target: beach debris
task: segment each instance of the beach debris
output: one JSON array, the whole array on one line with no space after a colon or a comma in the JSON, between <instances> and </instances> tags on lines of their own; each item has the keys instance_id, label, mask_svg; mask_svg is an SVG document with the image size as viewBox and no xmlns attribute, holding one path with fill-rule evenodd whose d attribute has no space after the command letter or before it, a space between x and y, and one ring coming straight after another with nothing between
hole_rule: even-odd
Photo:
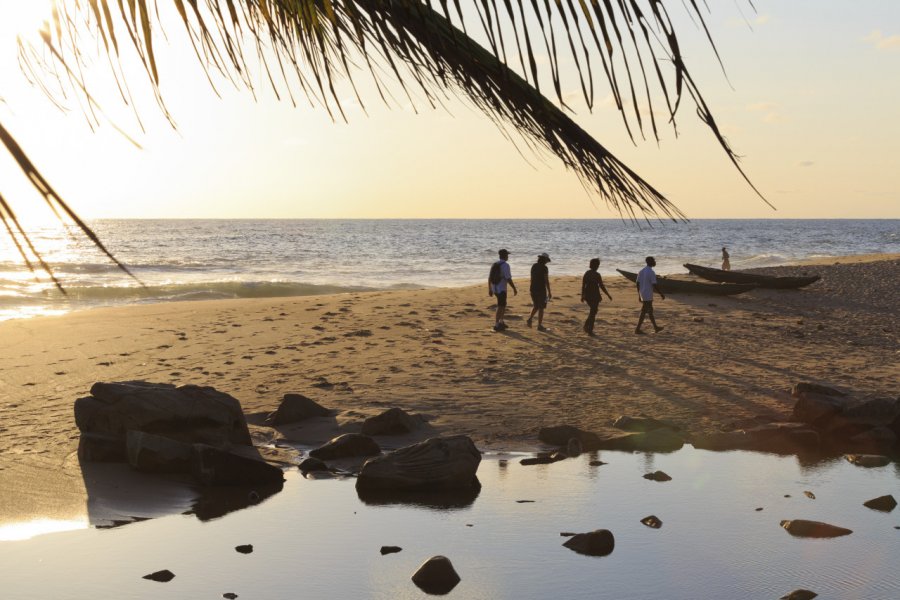
<instances>
[{"instance_id":1,"label":"beach debris","mask_svg":"<svg viewBox=\"0 0 900 600\"><path fill-rule=\"evenodd\" d=\"M567 445L569 439L576 438L581 442L583 450L597 450L600 439L598 435L594 433L582 430L570 425L560 425L558 426L544 427L540 428L538 436L541 441L549 445L560 447Z\"/></svg>"},{"instance_id":2,"label":"beach debris","mask_svg":"<svg viewBox=\"0 0 900 600\"><path fill-rule=\"evenodd\" d=\"M377 443L369 436L356 433L347 433L334 438L322 446L312 450L308 454L313 457L324 460L363 456L373 456L381 453L381 450Z\"/></svg>"},{"instance_id":3,"label":"beach debris","mask_svg":"<svg viewBox=\"0 0 900 600\"><path fill-rule=\"evenodd\" d=\"M654 481L660 482L664 482L672 480L672 477L662 471L658 470L651 473L644 474L643 478Z\"/></svg>"},{"instance_id":4,"label":"beach debris","mask_svg":"<svg viewBox=\"0 0 900 600\"><path fill-rule=\"evenodd\" d=\"M381 546L380 551L381 555L385 555L395 553L401 552L402 548L398 546Z\"/></svg>"},{"instance_id":5,"label":"beach debris","mask_svg":"<svg viewBox=\"0 0 900 600\"><path fill-rule=\"evenodd\" d=\"M569 439L566 445L565 452L568 457L575 457L580 455L583 451L583 447L581 441L577 438L574 437Z\"/></svg>"},{"instance_id":6,"label":"beach debris","mask_svg":"<svg viewBox=\"0 0 900 600\"><path fill-rule=\"evenodd\" d=\"M365 420L362 426L361 433L367 435L397 435L411 432L420 427L423 422L422 417L411 415L399 408L394 407Z\"/></svg>"},{"instance_id":7,"label":"beach debris","mask_svg":"<svg viewBox=\"0 0 900 600\"><path fill-rule=\"evenodd\" d=\"M526 499L522 499L520 500L516 500L516 503L534 503L537 501L533 500Z\"/></svg>"},{"instance_id":8,"label":"beach debris","mask_svg":"<svg viewBox=\"0 0 900 600\"><path fill-rule=\"evenodd\" d=\"M149 574L142 577L144 579L165 583L170 581L175 578L175 574L168 570L161 570Z\"/></svg>"},{"instance_id":9,"label":"beach debris","mask_svg":"<svg viewBox=\"0 0 900 600\"><path fill-rule=\"evenodd\" d=\"M586 533L578 533L570 538L562 545L580 554L592 556L607 556L613 552L615 544L614 536L609 530L603 529L599 529L594 531Z\"/></svg>"},{"instance_id":10,"label":"beach debris","mask_svg":"<svg viewBox=\"0 0 900 600\"><path fill-rule=\"evenodd\" d=\"M234 600L238 598L238 594L231 592L227 592L222 595L222 597L228 600Z\"/></svg>"},{"instance_id":11,"label":"beach debris","mask_svg":"<svg viewBox=\"0 0 900 600\"><path fill-rule=\"evenodd\" d=\"M242 545L239 545L234 548L239 553L245 554L249 554L253 552L253 548L252 544L246 544Z\"/></svg>"},{"instance_id":12,"label":"beach debris","mask_svg":"<svg viewBox=\"0 0 900 600\"><path fill-rule=\"evenodd\" d=\"M430 558L421 565L412 576L412 580L420 589L428 594L441 595L449 593L461 580L448 557L438 555Z\"/></svg>"},{"instance_id":13,"label":"beach debris","mask_svg":"<svg viewBox=\"0 0 900 600\"><path fill-rule=\"evenodd\" d=\"M306 396L298 393L289 393L284 395L282 400L278 408L267 416L265 424L274 426L298 422L304 420L315 417L323 417L331 415L332 411L322 406L313 400Z\"/></svg>"},{"instance_id":14,"label":"beach debris","mask_svg":"<svg viewBox=\"0 0 900 600\"><path fill-rule=\"evenodd\" d=\"M896 507L898 503L892 495L887 495L869 500L862 504L868 508L884 512L891 512Z\"/></svg>"},{"instance_id":15,"label":"beach debris","mask_svg":"<svg viewBox=\"0 0 900 600\"><path fill-rule=\"evenodd\" d=\"M668 421L660 420L642 414L634 417L623 415L618 417L613 423L613 427L626 431L633 432L646 432L661 429L670 429L674 431L679 431L680 427Z\"/></svg>"},{"instance_id":16,"label":"beach debris","mask_svg":"<svg viewBox=\"0 0 900 600\"><path fill-rule=\"evenodd\" d=\"M809 498L814 500L816 497L814 493L810 491L803 491L804 495Z\"/></svg>"},{"instance_id":17,"label":"beach debris","mask_svg":"<svg viewBox=\"0 0 900 600\"><path fill-rule=\"evenodd\" d=\"M809 590L803 589L798 589L793 591L788 594L781 597L780 600L811 600L819 595Z\"/></svg>"},{"instance_id":18,"label":"beach debris","mask_svg":"<svg viewBox=\"0 0 900 600\"><path fill-rule=\"evenodd\" d=\"M304 474L311 472L324 471L328 471L330 470L327 464L321 460L313 457L308 457L300 462L297 468Z\"/></svg>"},{"instance_id":19,"label":"beach debris","mask_svg":"<svg viewBox=\"0 0 900 600\"><path fill-rule=\"evenodd\" d=\"M662 522L659 518L654 515L650 515L640 520L640 522L646 526L654 529L658 529L662 527Z\"/></svg>"},{"instance_id":20,"label":"beach debris","mask_svg":"<svg viewBox=\"0 0 900 600\"><path fill-rule=\"evenodd\" d=\"M126 451L129 464L136 470L150 472L190 472L192 449L192 444L136 430L128 430L126 437Z\"/></svg>"},{"instance_id":21,"label":"beach debris","mask_svg":"<svg viewBox=\"0 0 900 600\"><path fill-rule=\"evenodd\" d=\"M793 520L782 520L780 524L787 531L792 535L798 537L827 538L838 537L851 534L852 530L821 522L797 519Z\"/></svg>"},{"instance_id":22,"label":"beach debris","mask_svg":"<svg viewBox=\"0 0 900 600\"><path fill-rule=\"evenodd\" d=\"M280 484L284 479L282 469L270 464L258 457L245 456L232 451L227 451L203 444L194 444L191 459L191 470L194 477L204 485L242 485L265 484Z\"/></svg>"},{"instance_id":23,"label":"beach debris","mask_svg":"<svg viewBox=\"0 0 900 600\"><path fill-rule=\"evenodd\" d=\"M476 476L476 472L481 460L481 454L469 436L459 435L446 437L437 437L367 460L363 466L356 483L357 490L427 490L480 489L481 485Z\"/></svg>"},{"instance_id":24,"label":"beach debris","mask_svg":"<svg viewBox=\"0 0 900 600\"><path fill-rule=\"evenodd\" d=\"M601 460L593 460L589 462L589 466L601 466L609 463L607 463Z\"/></svg>"},{"instance_id":25,"label":"beach debris","mask_svg":"<svg viewBox=\"0 0 900 600\"><path fill-rule=\"evenodd\" d=\"M879 455L853 454L849 454L844 457L849 463L866 468L873 468L882 467L887 465L892 461L887 456Z\"/></svg>"}]
</instances>

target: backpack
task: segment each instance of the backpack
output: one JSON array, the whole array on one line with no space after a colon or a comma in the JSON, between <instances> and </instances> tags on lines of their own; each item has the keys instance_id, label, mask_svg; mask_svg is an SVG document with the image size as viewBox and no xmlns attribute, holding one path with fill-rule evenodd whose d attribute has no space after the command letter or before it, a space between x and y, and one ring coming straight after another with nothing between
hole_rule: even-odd
<instances>
[{"instance_id":1,"label":"backpack","mask_svg":"<svg viewBox=\"0 0 900 600\"><path fill-rule=\"evenodd\" d=\"M489 279L490 283L495 285L500 283L502 279L501 261L497 261L492 264L489 274Z\"/></svg>"}]
</instances>

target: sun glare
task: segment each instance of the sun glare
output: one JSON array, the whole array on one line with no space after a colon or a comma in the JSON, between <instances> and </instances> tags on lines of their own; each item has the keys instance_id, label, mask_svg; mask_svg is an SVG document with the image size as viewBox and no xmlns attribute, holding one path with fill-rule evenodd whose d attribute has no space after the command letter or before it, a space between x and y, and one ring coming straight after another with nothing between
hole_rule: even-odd
<instances>
[{"instance_id":1,"label":"sun glare","mask_svg":"<svg viewBox=\"0 0 900 600\"><path fill-rule=\"evenodd\" d=\"M43 22L51 18L52 0L0 0L0 40L14 39L18 35L28 35L35 34L40 29Z\"/></svg>"}]
</instances>

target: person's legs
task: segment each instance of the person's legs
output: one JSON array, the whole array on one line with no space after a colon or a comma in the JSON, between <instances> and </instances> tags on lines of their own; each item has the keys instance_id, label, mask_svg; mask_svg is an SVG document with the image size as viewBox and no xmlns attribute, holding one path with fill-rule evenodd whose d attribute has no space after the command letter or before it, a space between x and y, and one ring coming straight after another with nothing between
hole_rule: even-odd
<instances>
[{"instance_id":1,"label":"person's legs","mask_svg":"<svg viewBox=\"0 0 900 600\"><path fill-rule=\"evenodd\" d=\"M506 292L496 293L497 303L497 308L495 320L495 328L501 328L504 326L503 322L503 318L505 314L507 296Z\"/></svg>"},{"instance_id":2,"label":"person's legs","mask_svg":"<svg viewBox=\"0 0 900 600\"><path fill-rule=\"evenodd\" d=\"M649 307L648 308L648 316L653 327L655 332L659 332L663 329L661 327L657 326L654 315L652 302L648 302Z\"/></svg>"},{"instance_id":3,"label":"person's legs","mask_svg":"<svg viewBox=\"0 0 900 600\"><path fill-rule=\"evenodd\" d=\"M589 314L583 328L585 332L592 336L593 333L595 320L598 310L599 302L589 302L589 307L590 309Z\"/></svg>"},{"instance_id":4,"label":"person's legs","mask_svg":"<svg viewBox=\"0 0 900 600\"><path fill-rule=\"evenodd\" d=\"M542 323L544 315L544 307L543 305L538 308L538 328L539 328L543 327Z\"/></svg>"},{"instance_id":5,"label":"person's legs","mask_svg":"<svg viewBox=\"0 0 900 600\"><path fill-rule=\"evenodd\" d=\"M533 307L530 315L526 322L528 327L532 327L533 320L535 315L540 309L537 303L533 301ZM540 324L540 317L539 322Z\"/></svg>"},{"instance_id":6,"label":"person's legs","mask_svg":"<svg viewBox=\"0 0 900 600\"><path fill-rule=\"evenodd\" d=\"M652 308L652 302L642 301L642 306L640 314L638 323L635 330L635 333L642 333L641 328L643 322L648 310L648 306Z\"/></svg>"}]
</instances>

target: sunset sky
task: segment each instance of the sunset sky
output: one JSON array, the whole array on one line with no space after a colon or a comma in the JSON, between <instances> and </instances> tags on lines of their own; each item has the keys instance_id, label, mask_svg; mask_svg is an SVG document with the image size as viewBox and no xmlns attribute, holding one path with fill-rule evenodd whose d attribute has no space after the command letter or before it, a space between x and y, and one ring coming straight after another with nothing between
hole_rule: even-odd
<instances>
[{"instance_id":1,"label":"sunset sky","mask_svg":"<svg viewBox=\"0 0 900 600\"><path fill-rule=\"evenodd\" d=\"M362 85L368 115L350 101L349 123L333 123L326 112L301 100L296 108L275 98L258 77L259 99L220 83L220 99L212 92L178 22L167 27L168 46L158 39L163 95L179 129L173 130L162 117L140 72L129 75L146 133L113 94L100 95L114 120L141 144L139 150L106 123L92 133L76 104L65 114L25 80L16 60L15 35L35 27L43 1L0 0L0 117L62 195L85 217L170 218L201 217L305 218L604 218L617 217L552 155L536 155L520 143L521 155L489 119L459 100L447 101L448 111L417 103L417 115L405 100L388 109L368 85ZM895 0L755 0L755 14L744 1L716 3L707 19L727 70L727 81L699 30L689 23L681 29L685 58L722 128L752 180L778 210L769 209L743 181L685 99L679 115L679 137L664 127L660 144L651 139L633 145L608 97L589 113L583 101L572 100L576 121L693 218L900 218L900 3ZM24 214L41 216L32 210L38 199L5 152L0 152L0 191ZM564 83L567 98L575 98L579 83L571 74ZM681 5L675 2L672 11L683 17ZM105 56L96 61L99 70L106 68Z\"/></svg>"}]
</instances>

